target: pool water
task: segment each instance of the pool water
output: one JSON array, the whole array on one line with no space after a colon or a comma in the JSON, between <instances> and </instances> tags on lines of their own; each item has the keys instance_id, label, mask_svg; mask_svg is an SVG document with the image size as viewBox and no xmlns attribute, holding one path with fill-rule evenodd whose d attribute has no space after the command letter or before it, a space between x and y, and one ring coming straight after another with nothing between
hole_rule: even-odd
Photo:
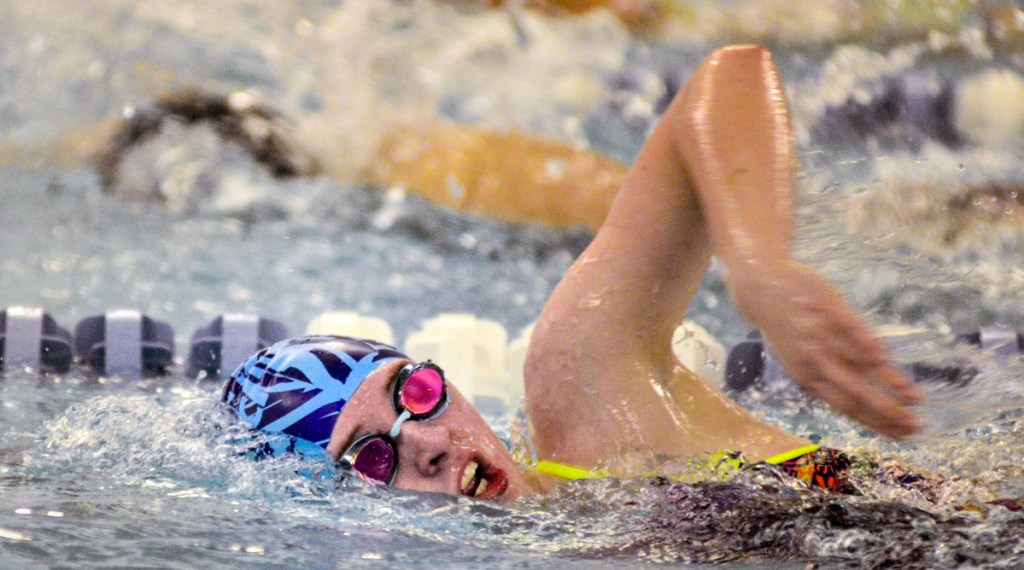
<instances>
[{"instance_id":1,"label":"pool water","mask_svg":"<svg viewBox=\"0 0 1024 570\"><path fill-rule=\"evenodd\" d=\"M5 369L0 389L0 564L6 567L104 566L149 567L427 567L615 567L717 563L777 567L783 564L919 567L1021 565L1024 516L996 507L983 516L958 506L1024 495L1023 363L953 343L953 335L993 325L1024 330L1024 280L1018 212L1010 199L993 223L950 243L926 242L881 222L869 228L853 214L866 201L900 211L893 187L931 183L934 197L983 183L1013 184L1024 176L1020 140L1011 136L949 144L926 128L909 134L890 122L858 135L855 119L828 110L848 101L876 101L897 79L918 73L962 86L987 70L1024 74L1022 56L985 48L978 21L967 18L941 33L881 40L867 33L859 46L815 36L802 44L787 36L772 46L788 89L802 165L795 244L798 257L825 273L878 325L916 327L912 335L887 334L898 361L975 367L979 372L966 388L928 383L921 411L931 427L919 440L901 445L883 441L787 387L739 394L740 403L802 435L948 478L938 496L864 482L865 496L832 497L805 492L763 473L746 473L733 482L685 486L657 480L575 482L546 497L505 506L379 489L337 478L331 467L290 457L254 463L239 454L240 427L215 403L219 385L186 377L179 366L166 377L137 380L99 377L79 368L63 376ZM345 309L385 318L401 340L440 312L468 312L500 322L513 334L533 321L559 278L590 238L589 232L509 224L447 211L407 194L329 177L275 181L234 148L207 154L184 137L160 142L152 163L132 166L187 198L167 205L120 201L102 193L99 176L81 151L93 148L110 121L162 91L192 85L221 92L252 88L307 135L310 148L330 149L357 168L394 111L440 115L477 126L514 127L589 146L627 160L636 152L665 98L665 85L678 85L713 46L739 38L696 26L696 32L639 41L607 13L562 21L524 11L482 11L440 3L371 0L138 4L125 0L85 2L13 0L0 7L0 305L42 305L65 327L111 308L132 307L173 325L180 355L192 331L225 311L251 311L282 321L296 334L323 311ZM713 267L688 314L728 347L745 338L749 328L732 309L720 276ZM966 207L968 215L991 207L984 195ZM901 220L925 236L930 220ZM493 417L498 434L509 436L508 421Z\"/></svg>"}]
</instances>

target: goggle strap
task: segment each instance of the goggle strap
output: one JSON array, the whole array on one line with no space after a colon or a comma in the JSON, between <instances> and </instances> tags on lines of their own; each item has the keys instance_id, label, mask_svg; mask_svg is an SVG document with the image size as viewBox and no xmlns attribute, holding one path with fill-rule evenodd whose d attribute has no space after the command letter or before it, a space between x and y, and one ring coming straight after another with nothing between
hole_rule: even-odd
<instances>
[{"instance_id":1,"label":"goggle strap","mask_svg":"<svg viewBox=\"0 0 1024 570\"><path fill-rule=\"evenodd\" d=\"M395 423L389 432L389 436L393 439L397 438L400 432L402 424L411 417L411 413L408 409L404 409L397 419Z\"/></svg>"}]
</instances>

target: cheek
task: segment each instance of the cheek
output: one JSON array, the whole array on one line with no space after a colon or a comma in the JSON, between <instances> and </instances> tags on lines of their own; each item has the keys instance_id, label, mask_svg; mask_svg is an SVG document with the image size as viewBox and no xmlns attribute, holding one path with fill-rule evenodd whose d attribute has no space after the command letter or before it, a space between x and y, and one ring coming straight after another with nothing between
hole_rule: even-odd
<instances>
[{"instance_id":1,"label":"cheek","mask_svg":"<svg viewBox=\"0 0 1024 570\"><path fill-rule=\"evenodd\" d=\"M455 446L476 452L482 452L492 461L497 461L503 463L502 468L506 469L515 464L507 448L497 435L475 409L467 404L469 410L460 410L456 417L453 417L449 428L452 434L452 441Z\"/></svg>"},{"instance_id":2,"label":"cheek","mask_svg":"<svg viewBox=\"0 0 1024 570\"><path fill-rule=\"evenodd\" d=\"M453 401L447 412L442 416L452 434L452 438L454 443L467 442L472 442L479 445L484 442L497 441L497 437L487 423L471 404L461 398L459 402Z\"/></svg>"}]
</instances>

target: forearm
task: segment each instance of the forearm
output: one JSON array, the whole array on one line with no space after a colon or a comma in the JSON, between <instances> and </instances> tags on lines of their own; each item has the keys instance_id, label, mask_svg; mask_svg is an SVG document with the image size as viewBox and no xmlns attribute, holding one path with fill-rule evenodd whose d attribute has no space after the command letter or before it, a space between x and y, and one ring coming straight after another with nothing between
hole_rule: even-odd
<instances>
[{"instance_id":1,"label":"forearm","mask_svg":"<svg viewBox=\"0 0 1024 570\"><path fill-rule=\"evenodd\" d=\"M836 291L823 278L790 258L791 199L793 158L789 119L779 78L767 51L752 45L719 50L705 61L672 106L677 116L666 122L672 130L673 142L694 184L714 254L725 264L730 290L740 311L767 336L796 382L840 411L891 437L904 437L921 428L908 408L918 397L916 387L893 369L881 344Z\"/></svg>"},{"instance_id":2,"label":"forearm","mask_svg":"<svg viewBox=\"0 0 1024 570\"><path fill-rule=\"evenodd\" d=\"M628 340L655 361L670 355L667 341L685 313L707 267L712 250L727 264L733 294L741 301L756 298L732 287L745 276L765 274L747 269L766 260L784 259L788 255L791 160L788 121L777 77L766 52L755 45L718 50L702 64L648 138L629 171L625 183L597 237L558 286L544 313L587 321L586 330L630 329ZM581 311L580 299L599 299L600 311ZM756 291L757 285L743 289Z\"/></svg>"},{"instance_id":3,"label":"forearm","mask_svg":"<svg viewBox=\"0 0 1024 570\"><path fill-rule=\"evenodd\" d=\"M705 60L675 99L645 143L627 175L625 185L592 246L566 278L572 283L572 297L600 293L606 306L613 302L605 291L616 289L623 308L613 312L621 322L644 322L640 343L662 346L659 340L668 336L684 314L713 253L726 265L730 288L740 308L757 325L758 318L745 301L754 298L770 264L788 259L792 176L792 156L789 123L779 79L767 51L757 46L736 46L718 50ZM601 258L600 266L588 261Z\"/></svg>"},{"instance_id":4,"label":"forearm","mask_svg":"<svg viewBox=\"0 0 1024 570\"><path fill-rule=\"evenodd\" d=\"M789 122L777 73L767 52L756 46L742 46L715 51L699 68L646 141L629 172L626 181L598 235L556 289L535 329L527 362L527 397L531 419L544 418L555 439L540 447L552 456L575 449L575 443L564 444L563 431L591 438L590 424L571 423L551 402L568 402L585 385L588 405L609 420L642 418L652 430L686 426L682 438L695 434L683 421L659 421L647 406L639 413L630 403L680 390L667 411L697 424L705 414L735 419L724 406L698 405L700 415L686 412L700 383L676 375L668 339L684 313L713 252L725 265L730 289L740 311L765 334L796 381L843 412L892 437L903 437L919 428L907 407L916 397L916 389L889 365L883 348L835 290L818 275L790 258L792 155ZM619 439L619 443L638 443L641 431ZM640 425L624 421L623 430Z\"/></svg>"},{"instance_id":5,"label":"forearm","mask_svg":"<svg viewBox=\"0 0 1024 570\"><path fill-rule=\"evenodd\" d=\"M769 53L759 46L735 46L716 51L698 69L667 112L678 115L662 123L672 130L673 142L694 183L714 252L730 272L744 272L748 266L757 266L769 261L789 258L793 175L792 137L781 83Z\"/></svg>"}]
</instances>

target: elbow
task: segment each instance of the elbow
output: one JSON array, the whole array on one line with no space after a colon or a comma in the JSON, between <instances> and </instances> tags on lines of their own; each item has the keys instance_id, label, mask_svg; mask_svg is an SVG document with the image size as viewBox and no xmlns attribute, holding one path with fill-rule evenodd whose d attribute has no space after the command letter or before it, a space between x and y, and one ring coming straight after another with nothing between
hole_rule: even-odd
<instances>
[{"instance_id":1,"label":"elbow","mask_svg":"<svg viewBox=\"0 0 1024 570\"><path fill-rule=\"evenodd\" d=\"M781 83L770 51L759 44L740 44L718 48L703 61L677 96L673 104L680 125L692 132L708 122L713 108L727 109L742 114L748 112L747 107L764 99L775 99L781 91Z\"/></svg>"},{"instance_id":2,"label":"elbow","mask_svg":"<svg viewBox=\"0 0 1024 570\"><path fill-rule=\"evenodd\" d=\"M743 62L759 62L766 59L771 60L771 54L769 50L760 44L735 44L718 48L709 55L706 61L712 61L718 64L724 63L735 64Z\"/></svg>"}]
</instances>

